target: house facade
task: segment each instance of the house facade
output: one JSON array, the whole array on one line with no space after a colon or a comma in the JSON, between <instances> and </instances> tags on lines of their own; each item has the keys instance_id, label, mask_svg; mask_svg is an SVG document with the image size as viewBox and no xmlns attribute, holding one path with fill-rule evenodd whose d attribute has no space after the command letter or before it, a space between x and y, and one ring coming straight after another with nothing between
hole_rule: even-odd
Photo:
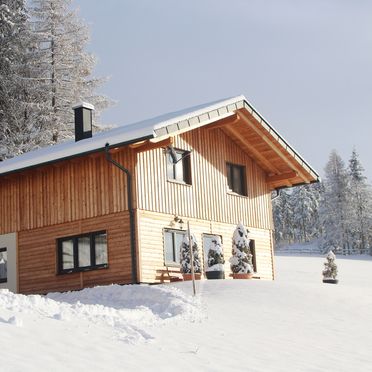
<instances>
[{"instance_id":1,"label":"house facade","mask_svg":"<svg viewBox=\"0 0 372 372\"><path fill-rule=\"evenodd\" d=\"M252 241L251 248L254 254L255 278L274 279L274 274L271 202L272 191L285 187L318 181L318 175L242 96L234 98L181 111L98 134L92 137L83 135L74 142L69 142L28 153L0 163L0 287L23 293L39 293L80 289L92 285L164 282L176 277L179 266L179 246L188 222L198 241L201 256L205 257L211 240L217 235L221 237L226 258L230 257L233 231L240 221L248 227ZM83 132L91 106L77 107L75 121L79 133ZM230 269L227 259L225 270L228 276Z\"/></svg>"}]
</instances>

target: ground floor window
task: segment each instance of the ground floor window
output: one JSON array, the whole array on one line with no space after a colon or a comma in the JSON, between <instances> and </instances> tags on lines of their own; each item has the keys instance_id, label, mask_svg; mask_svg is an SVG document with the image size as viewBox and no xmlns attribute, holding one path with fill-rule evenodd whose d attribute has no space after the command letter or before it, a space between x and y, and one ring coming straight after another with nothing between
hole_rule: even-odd
<instances>
[{"instance_id":1,"label":"ground floor window","mask_svg":"<svg viewBox=\"0 0 372 372\"><path fill-rule=\"evenodd\" d=\"M252 253L252 259L253 269L256 274L257 271L256 254L255 247L255 241L251 239L250 240L249 244L251 255Z\"/></svg>"},{"instance_id":2,"label":"ground floor window","mask_svg":"<svg viewBox=\"0 0 372 372\"><path fill-rule=\"evenodd\" d=\"M178 266L180 265L180 250L181 244L186 232L182 230L177 230L166 229L164 232L164 257L165 265Z\"/></svg>"},{"instance_id":3,"label":"ground floor window","mask_svg":"<svg viewBox=\"0 0 372 372\"><path fill-rule=\"evenodd\" d=\"M0 248L0 283L8 282L7 281L7 248Z\"/></svg>"},{"instance_id":4,"label":"ground floor window","mask_svg":"<svg viewBox=\"0 0 372 372\"><path fill-rule=\"evenodd\" d=\"M107 235L106 231L101 231L99 232L94 232L77 236L60 238L57 240L58 252L58 270L59 274L89 270L106 267L108 266L107 247Z\"/></svg>"}]
</instances>

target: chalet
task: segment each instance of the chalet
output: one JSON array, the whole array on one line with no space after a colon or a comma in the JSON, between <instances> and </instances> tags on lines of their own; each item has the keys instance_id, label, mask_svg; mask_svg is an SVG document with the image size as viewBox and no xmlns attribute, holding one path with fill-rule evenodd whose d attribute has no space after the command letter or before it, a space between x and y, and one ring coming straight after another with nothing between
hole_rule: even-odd
<instances>
[{"instance_id":1,"label":"chalet","mask_svg":"<svg viewBox=\"0 0 372 372\"><path fill-rule=\"evenodd\" d=\"M23 293L41 293L81 289L88 286L116 283L151 283L170 280L178 269L179 244L185 232L186 222L190 222L192 232L197 236L202 256L211 239L218 234L222 239L226 258L230 257L232 236L236 224L241 221L249 228L253 246L256 277L271 280L274 276L271 200L272 191L285 187L319 181L318 175L309 165L250 104L243 95L233 98L196 107L92 135L91 118L93 106L82 104L75 107L75 140L23 154L0 163L0 287ZM227 259L226 272L230 270Z\"/></svg>"}]
</instances>

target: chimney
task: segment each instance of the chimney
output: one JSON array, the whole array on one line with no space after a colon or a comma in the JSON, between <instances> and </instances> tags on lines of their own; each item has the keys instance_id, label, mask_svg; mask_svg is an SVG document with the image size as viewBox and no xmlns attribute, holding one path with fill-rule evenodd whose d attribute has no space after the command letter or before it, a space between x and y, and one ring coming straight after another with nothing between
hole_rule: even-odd
<instances>
[{"instance_id":1,"label":"chimney","mask_svg":"<svg viewBox=\"0 0 372 372\"><path fill-rule=\"evenodd\" d=\"M92 111L94 110L94 106L91 104L82 102L77 104L72 107L74 111L75 121L75 142L88 138L92 138Z\"/></svg>"}]
</instances>

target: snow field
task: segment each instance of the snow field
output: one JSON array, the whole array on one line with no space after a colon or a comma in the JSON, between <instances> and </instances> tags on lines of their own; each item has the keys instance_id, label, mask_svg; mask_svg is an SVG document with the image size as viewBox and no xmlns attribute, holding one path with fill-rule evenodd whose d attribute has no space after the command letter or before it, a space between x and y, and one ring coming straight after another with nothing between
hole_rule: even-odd
<instances>
[{"instance_id":1,"label":"snow field","mask_svg":"<svg viewBox=\"0 0 372 372\"><path fill-rule=\"evenodd\" d=\"M152 370L171 371L276 371L322 371L331 372L370 371L372 363L372 283L370 276L372 265L371 257L364 256L337 258L340 283L336 285L323 284L321 274L325 258L318 256L277 256L276 261L276 281L242 280L205 280L197 283L198 296L194 300L190 282L158 286L108 286L61 294L54 293L46 297L15 295L5 291L0 292L0 344L4 358L0 370L5 372L24 371L146 371Z\"/></svg>"}]
</instances>

